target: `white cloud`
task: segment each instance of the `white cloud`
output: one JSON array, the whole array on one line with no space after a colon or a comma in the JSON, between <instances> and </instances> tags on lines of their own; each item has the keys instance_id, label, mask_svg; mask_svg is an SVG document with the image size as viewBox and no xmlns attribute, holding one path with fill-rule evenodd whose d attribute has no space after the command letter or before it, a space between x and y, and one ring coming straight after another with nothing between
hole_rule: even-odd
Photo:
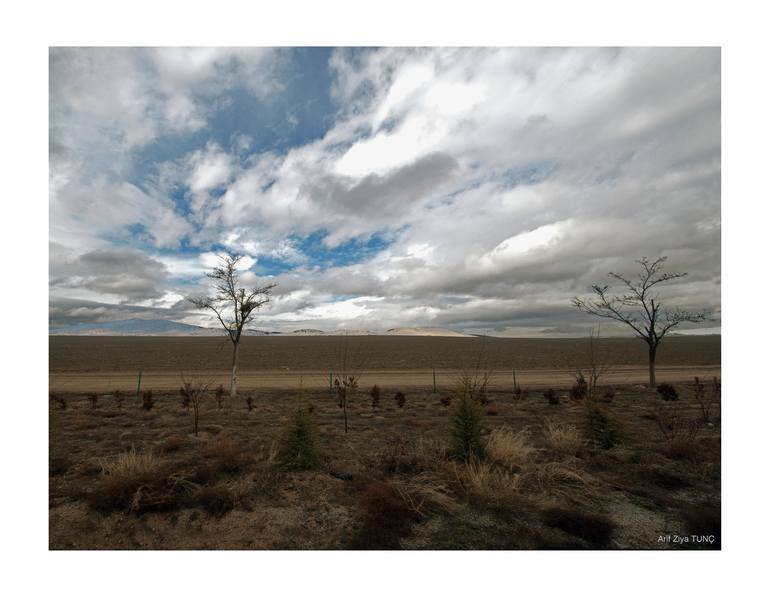
<instances>
[{"instance_id":1,"label":"white cloud","mask_svg":"<svg viewBox=\"0 0 770 597\"><path fill-rule=\"evenodd\" d=\"M109 245L109 238L142 239L169 272L168 295L183 294L176 280L199 277L215 264L214 247L223 246L249 255L242 264L259 274L261 265L277 259L297 269L277 276L279 292L263 316L277 326L324 321L330 326L454 325L483 329L546 329L555 321L576 322L568 302L614 269L628 270L638 256L668 254L673 268L685 268L692 275L671 291L676 301L718 309L720 280L721 73L719 49L492 49L389 48L370 51L335 50L330 61L337 114L325 136L283 151L260 149L260 139L233 131L223 147L207 140L174 161L158 165L158 177L141 185L127 179L135 149L160 138L194 132L204 140L213 98L228 102L228 91L243 85L260 97L282 88L272 63L286 58L284 52L202 49L103 51L53 50L51 73L51 238L77 254ZM313 255L302 252L297 239L324 229L326 250L381 234L394 243L352 265L319 269ZM180 185L187 185L190 214L183 215L169 196ZM201 254L190 258L169 252L186 238ZM276 118L291 119L300 113L287 106ZM143 231L126 232L139 222Z\"/></svg>"}]
</instances>

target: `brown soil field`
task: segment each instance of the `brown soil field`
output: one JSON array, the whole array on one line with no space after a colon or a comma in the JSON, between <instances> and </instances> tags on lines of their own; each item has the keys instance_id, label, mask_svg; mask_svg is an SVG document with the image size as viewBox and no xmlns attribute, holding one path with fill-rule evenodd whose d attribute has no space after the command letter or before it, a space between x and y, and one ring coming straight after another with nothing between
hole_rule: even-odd
<instances>
[{"instance_id":1,"label":"brown soil field","mask_svg":"<svg viewBox=\"0 0 770 597\"><path fill-rule=\"evenodd\" d=\"M434 368L439 386L451 385L462 371L477 368L491 373L490 386L498 389L511 388L514 368L518 384L534 387L560 386L570 383L574 370L584 364L587 347L586 339L520 339L365 336L358 337L245 337L240 348L239 369L239 386L244 389L284 389L301 387L321 389L328 386L329 371L338 370L346 352L349 368L355 370L366 383L408 388L432 388ZM138 372L142 371L142 387L163 390L178 388L182 374L218 383L228 383L228 371L231 348L228 340L215 338L121 337L49 337L49 384L53 391L109 391L113 389L136 389ZM697 375L706 378L720 374L721 336L671 337L662 343L658 356L658 376L661 381L686 381ZM642 383L647 379L646 346L635 338L607 338L600 342L610 368L606 378L609 383Z\"/></svg>"},{"instance_id":2,"label":"brown soil field","mask_svg":"<svg viewBox=\"0 0 770 597\"><path fill-rule=\"evenodd\" d=\"M655 391L636 386L603 387L596 402L618 433L618 442L610 447L598 445L587 424L587 401L570 400L566 387L558 391L559 404L549 404L541 391L529 390L517 399L512 392L492 391L486 395L482 425L488 457L468 465L448 457L450 410L440 400L451 396L449 392L407 391L403 408L397 406L392 388L383 388L379 407L373 407L368 388L363 386L350 399L349 431L345 433L338 400L327 391L305 391L301 400L315 422L320 461L310 470L298 471L283 466L276 457L285 424L300 402L297 391L277 390L256 392L251 411L243 398L225 400L220 410L210 394L203 401L199 436L192 435L192 418L176 393L155 392L153 409L144 411L133 395L120 404L110 395L99 395L94 405L81 394L62 394L50 407L50 548L55 549L712 549L720 547L720 429L718 404L713 404L707 422L689 384L676 384L681 399L665 403Z\"/></svg>"}]
</instances>

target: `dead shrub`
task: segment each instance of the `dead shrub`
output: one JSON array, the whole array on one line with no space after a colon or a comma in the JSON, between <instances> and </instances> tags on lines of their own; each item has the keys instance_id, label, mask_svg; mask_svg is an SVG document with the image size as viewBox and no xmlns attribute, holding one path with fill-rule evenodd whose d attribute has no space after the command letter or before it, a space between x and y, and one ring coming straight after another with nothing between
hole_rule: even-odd
<instances>
[{"instance_id":1,"label":"dead shrub","mask_svg":"<svg viewBox=\"0 0 770 597\"><path fill-rule=\"evenodd\" d=\"M576 401L580 401L587 398L589 391L588 383L582 373L578 373L575 378L575 382L570 390L570 399Z\"/></svg>"},{"instance_id":2,"label":"dead shrub","mask_svg":"<svg viewBox=\"0 0 770 597\"><path fill-rule=\"evenodd\" d=\"M406 396L403 392L399 391L397 391L394 396L395 401L398 407L399 408L403 408L405 404L406 400Z\"/></svg>"},{"instance_id":3,"label":"dead shrub","mask_svg":"<svg viewBox=\"0 0 770 597\"><path fill-rule=\"evenodd\" d=\"M516 469L521 467L531 459L536 451L528 442L529 438L529 434L524 431L514 432L510 427L500 427L492 430L486 442L486 454L490 460L510 469Z\"/></svg>"},{"instance_id":4,"label":"dead shrub","mask_svg":"<svg viewBox=\"0 0 770 597\"><path fill-rule=\"evenodd\" d=\"M550 419L546 419L543 428L543 435L548 446L555 451L562 454L575 455L581 450L582 442L577 427L574 425L558 423Z\"/></svg>"},{"instance_id":5,"label":"dead shrub","mask_svg":"<svg viewBox=\"0 0 770 597\"><path fill-rule=\"evenodd\" d=\"M678 400L679 396L677 391L675 387L668 383L662 383L657 386L656 390L661 397L665 401L674 401Z\"/></svg>"},{"instance_id":6,"label":"dead shrub","mask_svg":"<svg viewBox=\"0 0 770 597\"><path fill-rule=\"evenodd\" d=\"M142 408L147 411L151 411L154 406L153 392L150 388L142 393Z\"/></svg>"},{"instance_id":7,"label":"dead shrub","mask_svg":"<svg viewBox=\"0 0 770 597\"><path fill-rule=\"evenodd\" d=\"M161 452L165 453L169 453L176 452L187 445L188 445L188 440L184 436L178 435L171 435L163 441L159 448Z\"/></svg>"},{"instance_id":8,"label":"dead shrub","mask_svg":"<svg viewBox=\"0 0 770 597\"><path fill-rule=\"evenodd\" d=\"M370 394L372 401L372 408L379 408L380 404L381 392L379 386L375 384L371 389Z\"/></svg>"},{"instance_id":9,"label":"dead shrub","mask_svg":"<svg viewBox=\"0 0 770 597\"><path fill-rule=\"evenodd\" d=\"M694 462L700 459L701 455L699 446L694 441L687 439L673 439L666 442L662 451L667 457L673 460L682 460Z\"/></svg>"},{"instance_id":10,"label":"dead shrub","mask_svg":"<svg viewBox=\"0 0 770 597\"><path fill-rule=\"evenodd\" d=\"M114 400L115 398L116 405L118 409L122 409L124 401L124 395L122 391L117 389L112 392L112 393Z\"/></svg>"},{"instance_id":11,"label":"dead shrub","mask_svg":"<svg viewBox=\"0 0 770 597\"><path fill-rule=\"evenodd\" d=\"M452 398L451 396L443 396L440 398L440 402L446 409L450 406Z\"/></svg>"},{"instance_id":12,"label":"dead shrub","mask_svg":"<svg viewBox=\"0 0 770 597\"><path fill-rule=\"evenodd\" d=\"M599 513L592 513L586 512L573 506L568 508L563 506L558 506L547 509L542 516L546 525L557 528L571 535L581 538L592 546L599 547L608 547L616 526L608 517Z\"/></svg>"},{"instance_id":13,"label":"dead shrub","mask_svg":"<svg viewBox=\"0 0 770 597\"><path fill-rule=\"evenodd\" d=\"M207 485L197 488L193 494L193 499L202 506L207 513L213 516L221 516L228 512L237 506L238 499L228 487L221 485L209 486Z\"/></svg>"},{"instance_id":14,"label":"dead shrub","mask_svg":"<svg viewBox=\"0 0 770 597\"><path fill-rule=\"evenodd\" d=\"M660 404L651 418L656 422L661 435L666 442L693 443L701 430L702 420L690 417L686 413L677 402L673 404Z\"/></svg>"},{"instance_id":15,"label":"dead shrub","mask_svg":"<svg viewBox=\"0 0 770 597\"><path fill-rule=\"evenodd\" d=\"M421 474L394 481L395 486L404 501L415 514L421 518L438 513L452 513L457 511L458 505L454 498L452 497L446 484L439 480L433 475L426 472Z\"/></svg>"},{"instance_id":16,"label":"dead shrub","mask_svg":"<svg viewBox=\"0 0 770 597\"><path fill-rule=\"evenodd\" d=\"M174 509L188 495L192 485L183 475L173 475L167 463L150 452L137 452L133 449L114 458L102 461L102 477L87 498L91 506L99 510L125 510L131 512Z\"/></svg>"},{"instance_id":17,"label":"dead shrub","mask_svg":"<svg viewBox=\"0 0 770 597\"><path fill-rule=\"evenodd\" d=\"M55 403L59 406L61 410L66 410L68 405L66 399L61 395L52 391L49 395L50 400Z\"/></svg>"},{"instance_id":18,"label":"dead shrub","mask_svg":"<svg viewBox=\"0 0 770 597\"><path fill-rule=\"evenodd\" d=\"M352 542L354 548L363 549L399 549L401 538L410 534L412 525L418 521L419 516L403 497L402 493L396 485L390 482L376 481L366 486L359 499L359 510L362 521L362 525Z\"/></svg>"},{"instance_id":19,"label":"dead shrub","mask_svg":"<svg viewBox=\"0 0 770 597\"><path fill-rule=\"evenodd\" d=\"M250 464L253 460L243 443L227 437L220 436L208 442L203 449L203 455L215 469L231 473L239 471L243 469Z\"/></svg>"},{"instance_id":20,"label":"dead shrub","mask_svg":"<svg viewBox=\"0 0 770 597\"><path fill-rule=\"evenodd\" d=\"M435 442L421 441L414 443L410 442L400 434L387 439L385 447L375 453L369 465L386 474L398 475L407 474L411 475L421 473L435 469L440 461L444 460L446 456L444 449Z\"/></svg>"},{"instance_id":21,"label":"dead shrub","mask_svg":"<svg viewBox=\"0 0 770 597\"><path fill-rule=\"evenodd\" d=\"M216 400L218 410L221 410L223 404L225 393L225 389L221 383L215 390L214 394L215 402Z\"/></svg>"},{"instance_id":22,"label":"dead shrub","mask_svg":"<svg viewBox=\"0 0 770 597\"><path fill-rule=\"evenodd\" d=\"M701 418L704 423L712 423L712 418L713 412L721 410L721 383L718 377L713 377L708 392L705 384L702 383L697 376L694 379L694 391L695 399L699 406L701 413Z\"/></svg>"},{"instance_id":23,"label":"dead shrub","mask_svg":"<svg viewBox=\"0 0 770 597\"><path fill-rule=\"evenodd\" d=\"M559 395L552 388L547 390L542 393L544 397L550 405L559 405Z\"/></svg>"}]
</instances>

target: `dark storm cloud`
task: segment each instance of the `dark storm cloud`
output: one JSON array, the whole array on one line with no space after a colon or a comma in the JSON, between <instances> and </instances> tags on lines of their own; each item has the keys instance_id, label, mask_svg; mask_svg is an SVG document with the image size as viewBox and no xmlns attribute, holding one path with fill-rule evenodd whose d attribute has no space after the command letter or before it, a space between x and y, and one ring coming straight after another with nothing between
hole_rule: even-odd
<instances>
[{"instance_id":1,"label":"dark storm cloud","mask_svg":"<svg viewBox=\"0 0 770 597\"><path fill-rule=\"evenodd\" d=\"M166 291L168 272L163 264L138 251L131 249L104 249L92 251L72 258L68 258L61 245L54 244L51 248L51 290L71 288L83 288L99 293L120 297L124 300L138 301L161 297Z\"/></svg>"}]
</instances>

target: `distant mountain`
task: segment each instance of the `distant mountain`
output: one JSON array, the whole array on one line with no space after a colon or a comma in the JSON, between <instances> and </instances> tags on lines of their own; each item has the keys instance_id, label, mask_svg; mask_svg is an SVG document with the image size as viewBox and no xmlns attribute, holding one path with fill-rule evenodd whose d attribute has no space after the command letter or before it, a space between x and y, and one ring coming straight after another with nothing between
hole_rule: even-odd
<instances>
[{"instance_id":1,"label":"distant mountain","mask_svg":"<svg viewBox=\"0 0 770 597\"><path fill-rule=\"evenodd\" d=\"M393 328L386 331L388 335L421 336L432 336L455 337L474 337L475 335L458 332L450 329L437 327L412 327L408 328Z\"/></svg>"},{"instance_id":2,"label":"distant mountain","mask_svg":"<svg viewBox=\"0 0 770 597\"><path fill-rule=\"evenodd\" d=\"M153 319L129 319L117 321L94 323L80 323L49 330L49 335L113 336L219 336L224 335L224 331L181 323L167 320Z\"/></svg>"},{"instance_id":3,"label":"distant mountain","mask_svg":"<svg viewBox=\"0 0 770 597\"><path fill-rule=\"evenodd\" d=\"M134 319L95 323L82 323L50 329L49 335L103 336L225 336L224 330L191 325L173 321L158 319ZM310 328L299 329L286 333L257 330L244 330L244 335L253 336L279 335L284 336L353 336L376 335L421 336L472 337L471 335L454 331L450 329L431 327L413 327L409 328L393 328L384 332L355 329L327 331Z\"/></svg>"}]
</instances>

